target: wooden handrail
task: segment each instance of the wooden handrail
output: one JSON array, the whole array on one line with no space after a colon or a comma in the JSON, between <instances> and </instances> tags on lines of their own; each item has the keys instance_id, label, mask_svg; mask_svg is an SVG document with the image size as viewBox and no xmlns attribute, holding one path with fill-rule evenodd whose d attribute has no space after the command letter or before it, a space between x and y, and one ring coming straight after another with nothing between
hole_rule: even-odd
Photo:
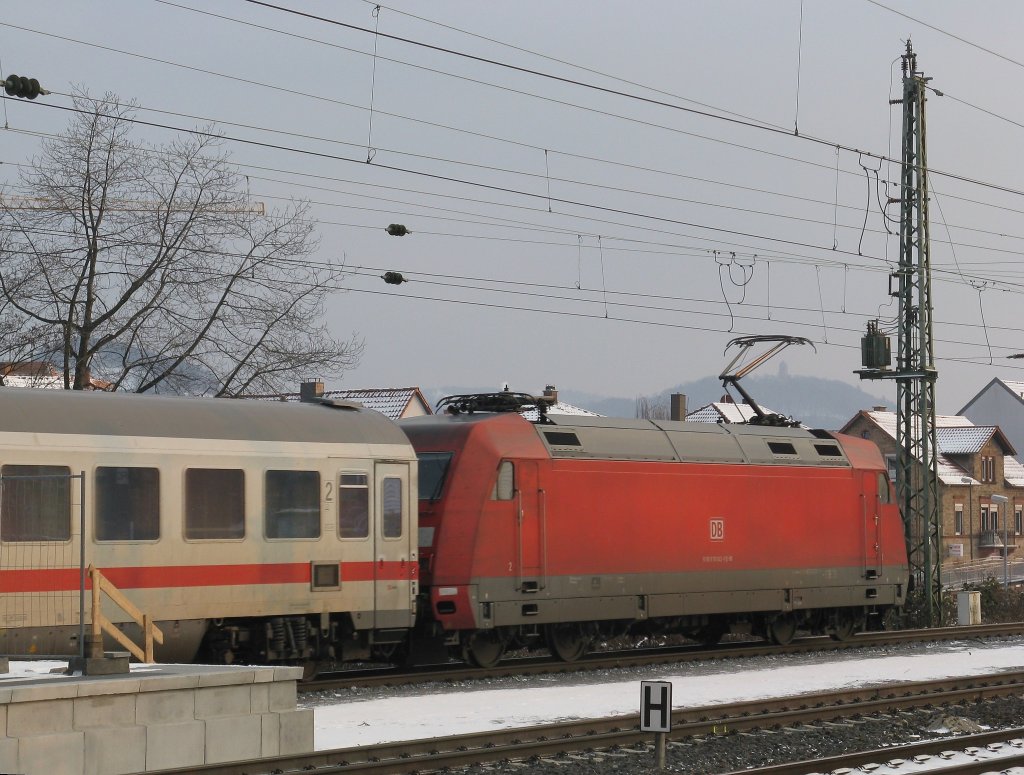
<instances>
[{"instance_id":1,"label":"wooden handrail","mask_svg":"<svg viewBox=\"0 0 1024 775\"><path fill-rule=\"evenodd\" d=\"M154 662L154 642L163 644L164 640L163 633L152 621L149 616L139 609L94 566L90 565L89 569L92 591L92 642L95 649L102 651L102 633L106 632L140 661L150 663ZM106 592L110 599L134 620L142 628L144 636L144 648L139 647L109 620L102 613L101 592ZM101 656L101 654L93 654L89 656Z\"/></svg>"}]
</instances>

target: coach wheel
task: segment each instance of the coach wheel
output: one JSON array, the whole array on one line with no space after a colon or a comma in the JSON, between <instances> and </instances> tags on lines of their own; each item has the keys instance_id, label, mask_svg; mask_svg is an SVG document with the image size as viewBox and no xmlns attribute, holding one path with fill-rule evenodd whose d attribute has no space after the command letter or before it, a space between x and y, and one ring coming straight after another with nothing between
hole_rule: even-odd
<instances>
[{"instance_id":1,"label":"coach wheel","mask_svg":"<svg viewBox=\"0 0 1024 775\"><path fill-rule=\"evenodd\" d=\"M851 640L855 633L857 628L857 622L855 617L849 612L841 612L836 614L834 624L829 628L828 633L831 639L841 642Z\"/></svg>"},{"instance_id":2,"label":"coach wheel","mask_svg":"<svg viewBox=\"0 0 1024 775\"><path fill-rule=\"evenodd\" d=\"M464 644L463 651L464 658L468 663L481 668L489 668L495 666L501 659L505 651L507 643L500 633L494 630L477 630L468 636Z\"/></svg>"},{"instance_id":3,"label":"coach wheel","mask_svg":"<svg viewBox=\"0 0 1024 775\"><path fill-rule=\"evenodd\" d=\"M546 637L548 648L553 655L565 662L575 662L587 652L590 642L578 624L553 624L546 627Z\"/></svg>"},{"instance_id":4,"label":"coach wheel","mask_svg":"<svg viewBox=\"0 0 1024 775\"><path fill-rule=\"evenodd\" d=\"M795 618L789 614L780 614L768 623L768 634L771 642L778 645L788 645L794 638L796 633L797 625Z\"/></svg>"}]
</instances>

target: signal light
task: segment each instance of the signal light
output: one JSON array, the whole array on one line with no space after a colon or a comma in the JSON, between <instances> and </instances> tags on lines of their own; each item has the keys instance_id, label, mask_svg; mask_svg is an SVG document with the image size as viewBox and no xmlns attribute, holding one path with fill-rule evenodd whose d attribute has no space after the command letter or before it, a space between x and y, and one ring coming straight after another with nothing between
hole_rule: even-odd
<instances>
[{"instance_id":1,"label":"signal light","mask_svg":"<svg viewBox=\"0 0 1024 775\"><path fill-rule=\"evenodd\" d=\"M40 83L37 79L11 74L4 80L3 84L6 94L10 96L33 100L41 94L45 95L50 93L41 87Z\"/></svg>"}]
</instances>

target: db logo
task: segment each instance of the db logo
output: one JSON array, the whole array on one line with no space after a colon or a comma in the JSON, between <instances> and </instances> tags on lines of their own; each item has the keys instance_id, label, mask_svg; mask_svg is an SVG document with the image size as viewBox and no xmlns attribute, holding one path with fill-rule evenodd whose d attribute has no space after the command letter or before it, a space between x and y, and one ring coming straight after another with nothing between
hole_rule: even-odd
<instances>
[{"instance_id":1,"label":"db logo","mask_svg":"<svg viewBox=\"0 0 1024 775\"><path fill-rule=\"evenodd\" d=\"M710 539L713 541L720 541L724 540L724 519L711 519L709 524L710 528Z\"/></svg>"}]
</instances>

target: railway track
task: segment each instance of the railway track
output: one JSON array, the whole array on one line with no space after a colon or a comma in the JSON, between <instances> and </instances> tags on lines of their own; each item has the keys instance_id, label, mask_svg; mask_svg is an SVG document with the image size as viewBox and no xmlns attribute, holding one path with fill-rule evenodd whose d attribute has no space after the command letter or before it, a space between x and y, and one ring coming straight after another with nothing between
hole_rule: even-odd
<instances>
[{"instance_id":1,"label":"railway track","mask_svg":"<svg viewBox=\"0 0 1024 775\"><path fill-rule=\"evenodd\" d=\"M314 770L319 775L335 773L426 773L487 762L551 757L596 749L632 750L643 756L653 735L639 730L639 714L593 719L449 737L322 751L311 754L192 768L186 771L232 775L256 775ZM876 717L913 709L975 702L1024 693L1024 671L970 677L869 687L674 711L670 740L764 729L788 728L858 717ZM1024 733L1015 730L1002 736L1004 740ZM895 749L888 749L887 760L895 757ZM945 740L943 748L950 748L953 741ZM183 772L187 770L167 770L164 774Z\"/></svg>"},{"instance_id":2,"label":"railway track","mask_svg":"<svg viewBox=\"0 0 1024 775\"><path fill-rule=\"evenodd\" d=\"M923 769L927 769L928 775L947 775L954 772L960 775L972 775L989 772L1005 771L1008 767L1024 767L1024 726L1010 729L962 736L952 739L938 740L860 752L814 760L795 762L758 768L757 775L810 775L814 773L835 773L862 767L874 771L884 766L894 769L903 768L906 772L908 763L919 765ZM750 775L751 770L740 770L724 775Z\"/></svg>"},{"instance_id":3,"label":"railway track","mask_svg":"<svg viewBox=\"0 0 1024 775\"><path fill-rule=\"evenodd\" d=\"M463 663L409 669L387 668L348 671L323 676L301 683L299 691L305 693L361 687L365 688L422 684L434 682L453 682L473 679L590 671L663 664L839 650L901 644L911 642L944 641L978 638L1012 637L1024 635L1024 623L1000 624L860 633L850 640L838 642L826 637L812 637L800 639L787 646L776 646L760 641L707 648L695 645L673 647L638 649L591 654L576 662L567 663L547 656L506 660L494 668L484 669L471 667Z\"/></svg>"}]
</instances>

